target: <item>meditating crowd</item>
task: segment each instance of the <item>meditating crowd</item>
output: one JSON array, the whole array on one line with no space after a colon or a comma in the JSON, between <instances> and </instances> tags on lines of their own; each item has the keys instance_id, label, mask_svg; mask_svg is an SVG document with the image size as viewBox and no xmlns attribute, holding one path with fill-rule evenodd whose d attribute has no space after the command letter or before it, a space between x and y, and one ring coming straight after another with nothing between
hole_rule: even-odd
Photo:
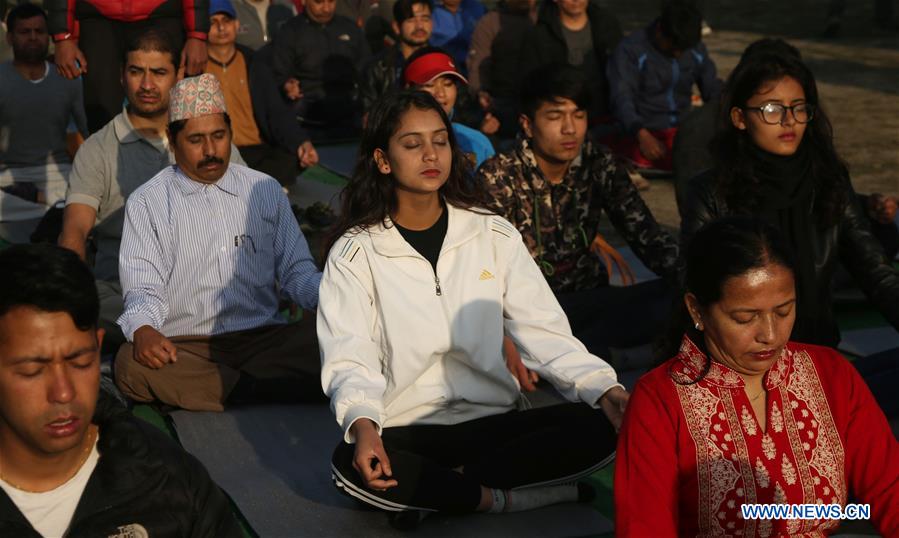
<instances>
[{"instance_id":1,"label":"meditating crowd","mask_svg":"<svg viewBox=\"0 0 899 538\"><path fill-rule=\"evenodd\" d=\"M135 402L169 410L214 411L263 403L329 405L341 430L330 465L335 487L361 504L388 512L395 528L415 529L429 513L517 512L563 502L588 502L596 494L582 479L614 462L615 532L621 536L820 536L836 530L839 519L747 519L743 504L870 504L872 522L883 536L899 536L899 446L888 421L899 417L899 348L850 362L833 349L841 340L833 309L833 284L840 264L892 326L899 328L896 199L855 194L812 72L795 47L775 38L753 42L724 82L701 40L704 21L694 2L668 0L655 20L625 38L614 14L587 0L506 1L489 14L477 0L397 0L371 14L333 0L139 0L45 0L45 9L22 2L5 19L13 59L0 67L0 221L35 221L34 242L0 250L0 536L243 536L228 500L198 460L127 409ZM358 155L319 253L310 248L286 193L301 171L317 165L323 144L360 138ZM637 190L644 170L673 172L678 181L679 235L659 225ZM652 344L657 362L628 393L612 365L619 350ZM636 283L621 255L599 231L604 218L657 279ZM533 408L526 395L538 389L556 391L567 403Z\"/></svg>"}]
</instances>

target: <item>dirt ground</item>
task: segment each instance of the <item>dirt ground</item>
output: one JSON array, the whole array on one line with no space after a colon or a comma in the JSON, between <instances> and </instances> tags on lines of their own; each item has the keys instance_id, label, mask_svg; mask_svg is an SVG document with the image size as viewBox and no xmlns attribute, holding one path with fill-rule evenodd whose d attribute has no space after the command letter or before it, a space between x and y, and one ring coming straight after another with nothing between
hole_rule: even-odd
<instances>
[{"instance_id":1,"label":"dirt ground","mask_svg":"<svg viewBox=\"0 0 899 538\"><path fill-rule=\"evenodd\" d=\"M765 1L761 0L706 0L704 9L713 34L704 40L722 78L726 78L747 45L762 37L782 37L798 47L817 78L823 106L833 123L837 148L849 165L854 187L861 192L883 192L899 195L899 34L877 29L873 23L874 0L848 0L840 38L827 40L819 37L825 26L830 0ZM659 8L659 0L602 0L601 4L615 12L626 32L641 28L653 19ZM665 181L653 181L651 189L643 194L659 221L668 226L679 227L672 183ZM898 17L899 0L894 0Z\"/></svg>"}]
</instances>

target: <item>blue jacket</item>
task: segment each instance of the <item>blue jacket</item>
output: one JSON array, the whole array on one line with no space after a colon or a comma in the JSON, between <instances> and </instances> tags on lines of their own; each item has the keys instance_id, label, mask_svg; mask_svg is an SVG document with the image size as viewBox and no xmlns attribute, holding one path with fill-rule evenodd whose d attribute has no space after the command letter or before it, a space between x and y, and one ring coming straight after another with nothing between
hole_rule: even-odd
<instances>
[{"instance_id":1,"label":"blue jacket","mask_svg":"<svg viewBox=\"0 0 899 538\"><path fill-rule=\"evenodd\" d=\"M677 59L664 55L654 45L652 39L655 29L656 21L645 29L635 31L618 44L607 66L607 76L609 81L612 112L628 134L633 135L642 128L660 130L676 127L691 109L692 87L694 83L698 85L704 101L709 101L720 93L722 83L717 78L715 65L702 43L686 51Z\"/></svg>"},{"instance_id":2,"label":"blue jacket","mask_svg":"<svg viewBox=\"0 0 899 538\"><path fill-rule=\"evenodd\" d=\"M473 171L477 169L483 161L495 155L495 151L490 141L484 134L479 131L458 123L454 122L452 124L457 140L458 145L462 152L469 156L474 158L474 162Z\"/></svg>"},{"instance_id":3,"label":"blue jacket","mask_svg":"<svg viewBox=\"0 0 899 538\"><path fill-rule=\"evenodd\" d=\"M469 51L471 39L476 25L480 18L486 13L486 8L477 0L462 0L457 12L453 14L441 5L435 5L432 13L433 29L429 44L442 48L452 56L456 64L456 68L461 72L466 73L466 61Z\"/></svg>"}]
</instances>

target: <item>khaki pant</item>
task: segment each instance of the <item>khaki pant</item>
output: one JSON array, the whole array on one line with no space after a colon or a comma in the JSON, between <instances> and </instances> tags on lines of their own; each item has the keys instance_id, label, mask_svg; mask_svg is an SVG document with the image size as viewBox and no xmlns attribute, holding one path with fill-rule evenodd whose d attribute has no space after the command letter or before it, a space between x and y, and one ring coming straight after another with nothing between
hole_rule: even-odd
<instances>
[{"instance_id":1,"label":"khaki pant","mask_svg":"<svg viewBox=\"0 0 899 538\"><path fill-rule=\"evenodd\" d=\"M133 344L127 343L120 348L115 361L115 383L125 395L139 402L157 401L189 410L206 411L222 411L226 400L243 371L259 380L276 380L296 386L297 400L318 400L322 399L320 380L320 359L315 329L315 315L307 312L301 322L210 336L184 336L169 338L177 349L177 361L154 370L137 362L133 356Z\"/></svg>"}]
</instances>

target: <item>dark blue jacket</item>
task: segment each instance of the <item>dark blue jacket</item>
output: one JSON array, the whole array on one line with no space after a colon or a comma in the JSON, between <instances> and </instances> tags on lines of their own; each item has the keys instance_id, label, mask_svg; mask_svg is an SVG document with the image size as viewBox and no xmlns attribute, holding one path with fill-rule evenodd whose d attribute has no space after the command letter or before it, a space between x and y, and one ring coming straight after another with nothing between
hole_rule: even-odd
<instances>
[{"instance_id":1,"label":"dark blue jacket","mask_svg":"<svg viewBox=\"0 0 899 538\"><path fill-rule=\"evenodd\" d=\"M694 83L698 85L704 101L709 101L720 93L721 83L717 78L715 66L703 44L687 50L677 59L664 55L653 44L656 21L648 27L634 32L618 44L607 66L607 76L609 80L612 112L627 133L633 135L642 128L660 130L678 126L683 117L691 110L692 87Z\"/></svg>"}]
</instances>

